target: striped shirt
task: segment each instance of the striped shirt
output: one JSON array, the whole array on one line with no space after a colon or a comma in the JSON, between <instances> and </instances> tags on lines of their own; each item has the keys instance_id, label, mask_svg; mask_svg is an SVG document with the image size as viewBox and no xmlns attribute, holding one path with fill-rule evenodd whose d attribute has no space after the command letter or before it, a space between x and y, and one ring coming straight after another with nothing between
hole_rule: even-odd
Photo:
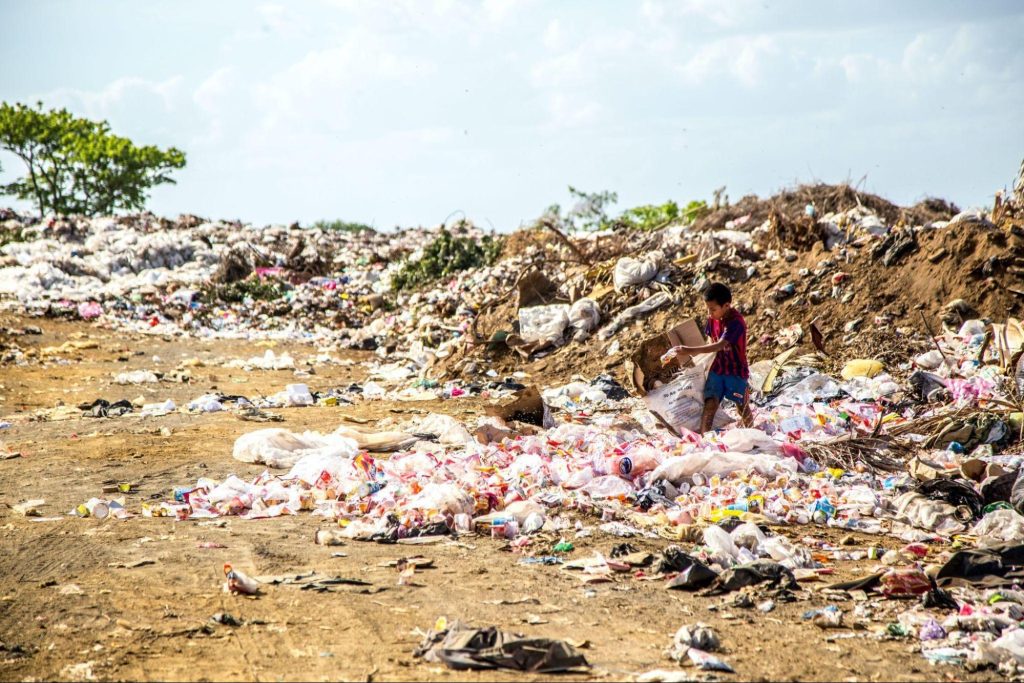
<instances>
[{"instance_id":1,"label":"striped shirt","mask_svg":"<svg viewBox=\"0 0 1024 683\"><path fill-rule=\"evenodd\" d=\"M731 376L737 376L745 379L749 378L749 368L746 351L747 343L747 328L744 318L735 309L730 308L721 321L709 318L705 327L705 334L714 342L723 339L729 342L729 346L717 352L714 359L710 370L720 375Z\"/></svg>"}]
</instances>

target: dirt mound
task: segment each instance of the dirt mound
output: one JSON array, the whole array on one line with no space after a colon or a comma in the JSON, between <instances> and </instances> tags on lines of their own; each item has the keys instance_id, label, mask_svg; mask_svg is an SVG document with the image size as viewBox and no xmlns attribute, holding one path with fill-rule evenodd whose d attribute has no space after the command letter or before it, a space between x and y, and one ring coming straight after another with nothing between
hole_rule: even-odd
<instances>
[{"instance_id":1,"label":"dirt mound","mask_svg":"<svg viewBox=\"0 0 1024 683\"><path fill-rule=\"evenodd\" d=\"M822 334L829 364L838 368L847 358L867 356L879 358L897 375L899 364L930 347L927 330L941 330L943 313L950 301L963 300L981 317L996 321L1024 315L1024 239L987 221L961 221L947 227L913 227L948 220L959 212L955 205L932 197L906 209L843 184L796 187L764 200L748 196L697 221L694 231L715 231L744 216L746 229L771 220L770 242L756 251L733 246L733 259L712 259L711 263L675 269L669 279L675 303L629 325L608 341L570 342L547 355L525 361L499 342L486 343L495 331L512 330L517 316L514 292L481 312L476 328L483 338L449 358L443 368L454 376L475 358L504 375L523 370L550 384L577 375L589 378L606 371L625 383L624 361L641 340L691 316L703 325L705 312L699 290L709 279L727 282L734 291L734 302L748 320L751 361L774 357L796 339L811 352L810 326L812 322ZM817 216L863 206L893 229L885 237L862 236L829 251L815 221L804 209L813 203ZM607 284L616 258L661 246L662 234L622 235L601 245L600 256L608 259L588 268L562 263L548 264L548 275L558 271L566 280L585 270L585 281L592 290ZM511 235L505 253L522 253L529 246L554 251L548 231L536 228ZM601 300L604 321L633 302L616 294ZM764 248L790 249L786 259L768 260ZM583 253L597 253L592 240L574 240ZM957 327L962 319L947 321Z\"/></svg>"},{"instance_id":2,"label":"dirt mound","mask_svg":"<svg viewBox=\"0 0 1024 683\"><path fill-rule=\"evenodd\" d=\"M848 184L834 185L819 184L813 185L803 185L783 191L769 198L760 198L755 195L744 196L738 203L720 208L697 220L693 229L700 231L724 229L727 223L749 216L750 225L758 225L769 219L773 212L790 221L795 221L806 215L806 207L811 204L818 216L834 212L840 212L860 206L873 212L891 226L901 222L913 225L922 225L937 220L947 220L960 211L956 206L942 199L928 198L910 208L902 208L877 195L858 191Z\"/></svg>"}]
</instances>

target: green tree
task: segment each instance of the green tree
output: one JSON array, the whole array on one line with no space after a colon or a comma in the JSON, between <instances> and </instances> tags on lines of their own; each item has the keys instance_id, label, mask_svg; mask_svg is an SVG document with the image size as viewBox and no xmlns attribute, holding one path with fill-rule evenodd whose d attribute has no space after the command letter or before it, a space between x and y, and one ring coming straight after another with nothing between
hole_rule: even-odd
<instances>
[{"instance_id":1,"label":"green tree","mask_svg":"<svg viewBox=\"0 0 1024 683\"><path fill-rule=\"evenodd\" d=\"M138 146L128 139L113 134L107 122L76 117L65 109L44 111L40 102L35 108L19 103L1 103L0 108L0 147L21 159L27 167L27 176L0 187L0 193L34 202L40 213L100 215L122 210L140 210L144 208L150 189L157 185L175 182L170 173L185 166L185 154L173 147L164 150L152 145Z\"/></svg>"}]
</instances>

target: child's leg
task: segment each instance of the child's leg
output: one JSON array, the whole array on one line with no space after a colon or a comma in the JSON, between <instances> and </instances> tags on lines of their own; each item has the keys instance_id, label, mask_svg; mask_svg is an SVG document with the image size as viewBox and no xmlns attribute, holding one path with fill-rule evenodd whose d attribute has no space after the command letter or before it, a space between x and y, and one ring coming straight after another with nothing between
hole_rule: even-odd
<instances>
[{"instance_id":1,"label":"child's leg","mask_svg":"<svg viewBox=\"0 0 1024 683\"><path fill-rule=\"evenodd\" d=\"M744 427L749 428L753 426L753 419L750 407L750 391L748 387L744 393L743 401L739 406L739 412L741 419L741 423Z\"/></svg>"},{"instance_id":2,"label":"child's leg","mask_svg":"<svg viewBox=\"0 0 1024 683\"><path fill-rule=\"evenodd\" d=\"M713 397L706 397L704 403L701 421L701 435L711 431L714 421L714 419L720 404L720 400Z\"/></svg>"}]
</instances>

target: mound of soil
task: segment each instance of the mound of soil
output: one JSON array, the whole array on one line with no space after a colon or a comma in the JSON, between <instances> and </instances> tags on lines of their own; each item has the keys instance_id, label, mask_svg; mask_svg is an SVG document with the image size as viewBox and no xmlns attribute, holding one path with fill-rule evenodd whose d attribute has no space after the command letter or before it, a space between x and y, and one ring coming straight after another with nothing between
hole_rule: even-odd
<instances>
[{"instance_id":1,"label":"mound of soil","mask_svg":"<svg viewBox=\"0 0 1024 683\"><path fill-rule=\"evenodd\" d=\"M1009 231L985 223L961 222L948 227L906 230L904 249L886 252L878 239L865 239L828 251L820 239L805 240L790 260L754 260L756 272L749 278L745 270L725 264L705 273L707 279L726 281L734 291L734 302L748 320L750 361L774 357L784 349L779 332L799 323L804 335L799 343L811 351L809 325L814 322L836 369L848 358L868 356L880 359L895 373L899 363L930 347L926 329L941 330L943 313L950 301L963 300L982 318L997 321L1024 316L1024 242ZM677 303L623 328L612 340L571 342L542 357L525 361L498 342L471 344L447 360L442 369L454 376L470 358L483 359L501 375L523 370L550 383L575 376L590 377L606 372L626 382L625 361L639 342L691 316L703 324L706 313L698 288L699 278L675 278ZM809 223L803 207L813 202L819 215L860 205L875 212L890 225L928 225L931 221L947 220L959 212L956 206L939 199L928 199L904 209L878 196L857 192L848 186L814 185L786 191L768 199L749 197L698 220L695 230L723 229L727 221L750 214L750 225L757 225L773 215L796 226ZM482 311L476 330L487 339L496 330L511 330L517 315L514 295ZM520 253L529 245L542 245L550 236L541 228L514 233L506 243L506 253ZM623 236L621 255L641 253L637 239ZM794 286L790 296L776 294L787 283ZM619 311L603 310L605 321ZM645 235L643 247L652 248L650 237ZM833 277L842 281L834 287Z\"/></svg>"}]
</instances>

